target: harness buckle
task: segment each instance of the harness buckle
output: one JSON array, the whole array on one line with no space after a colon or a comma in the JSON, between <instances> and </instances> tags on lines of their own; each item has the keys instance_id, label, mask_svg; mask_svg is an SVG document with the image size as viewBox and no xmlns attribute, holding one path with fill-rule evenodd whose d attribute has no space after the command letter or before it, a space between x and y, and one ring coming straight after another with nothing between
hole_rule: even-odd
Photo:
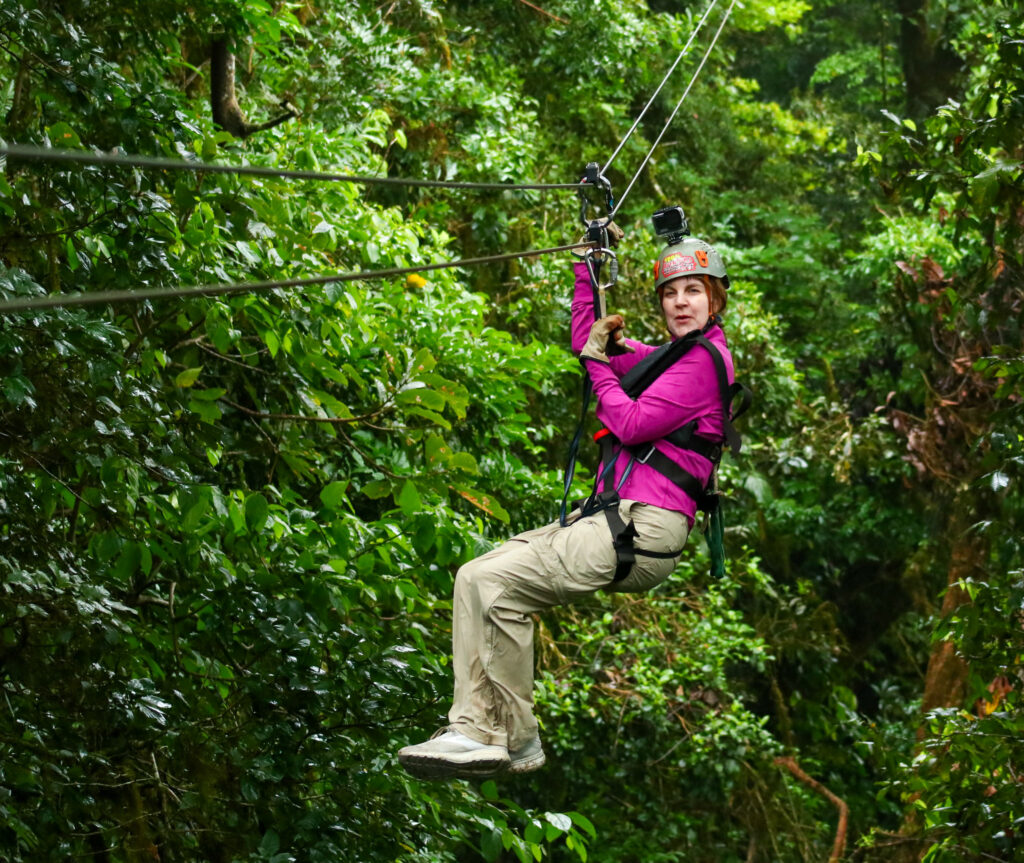
<instances>
[{"instance_id":1,"label":"harness buckle","mask_svg":"<svg viewBox=\"0 0 1024 863\"><path fill-rule=\"evenodd\" d=\"M641 457L636 458L636 462L640 464L646 465L648 461L652 456L655 453L656 449L653 444L650 444L647 452Z\"/></svg>"}]
</instances>

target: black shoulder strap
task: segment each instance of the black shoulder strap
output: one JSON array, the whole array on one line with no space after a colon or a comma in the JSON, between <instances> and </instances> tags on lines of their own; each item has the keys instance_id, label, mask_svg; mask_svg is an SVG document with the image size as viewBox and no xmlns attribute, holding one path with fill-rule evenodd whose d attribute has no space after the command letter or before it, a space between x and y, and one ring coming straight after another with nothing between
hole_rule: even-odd
<instances>
[{"instance_id":1,"label":"black shoulder strap","mask_svg":"<svg viewBox=\"0 0 1024 863\"><path fill-rule=\"evenodd\" d=\"M620 380L620 385L631 399L636 400L662 374L696 344L696 337L701 334L695 331L678 340L661 345L657 349L634 365Z\"/></svg>"},{"instance_id":2,"label":"black shoulder strap","mask_svg":"<svg viewBox=\"0 0 1024 863\"><path fill-rule=\"evenodd\" d=\"M711 356L716 373L722 407L722 420L725 439L734 457L740 453L742 442L740 437L733 424L733 419L740 415L749 407L750 399L750 391L741 384L730 385L724 359L717 347L703 335L698 335L695 342L706 349ZM739 412L733 415L731 404L738 391L743 391L744 401ZM739 386L740 390L736 390L735 386Z\"/></svg>"},{"instance_id":3,"label":"black shoulder strap","mask_svg":"<svg viewBox=\"0 0 1024 863\"><path fill-rule=\"evenodd\" d=\"M680 339L661 346L635 365L621 378L620 383L627 395L635 400L666 370L697 344L708 350L715 368L722 408L724 436L731 452L735 456L740 453L742 441L732 422L749 408L751 401L751 391L741 383L729 383L727 370L721 352L704 334L716 322L713 318L703 330L690 333ZM738 395L742 396L740 406L734 411L732 405Z\"/></svg>"}]
</instances>

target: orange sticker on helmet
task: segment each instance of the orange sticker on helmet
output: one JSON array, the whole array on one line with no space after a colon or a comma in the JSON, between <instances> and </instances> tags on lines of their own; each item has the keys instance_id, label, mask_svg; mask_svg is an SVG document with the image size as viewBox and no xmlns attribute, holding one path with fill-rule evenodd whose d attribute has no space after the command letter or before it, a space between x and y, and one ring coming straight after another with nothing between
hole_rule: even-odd
<instances>
[{"instance_id":1,"label":"orange sticker on helmet","mask_svg":"<svg viewBox=\"0 0 1024 863\"><path fill-rule=\"evenodd\" d=\"M654 266L654 279L657 281L659 273L660 259L659 261L655 261Z\"/></svg>"},{"instance_id":2,"label":"orange sticker on helmet","mask_svg":"<svg viewBox=\"0 0 1024 863\"><path fill-rule=\"evenodd\" d=\"M662 261L661 274L661 278L668 278L677 274L686 272L690 272L696 269L696 262L692 256L675 253L665 257Z\"/></svg>"},{"instance_id":3,"label":"orange sticker on helmet","mask_svg":"<svg viewBox=\"0 0 1024 863\"><path fill-rule=\"evenodd\" d=\"M702 249L695 251L696 258L701 267L706 268L708 267L708 256L706 251Z\"/></svg>"}]
</instances>

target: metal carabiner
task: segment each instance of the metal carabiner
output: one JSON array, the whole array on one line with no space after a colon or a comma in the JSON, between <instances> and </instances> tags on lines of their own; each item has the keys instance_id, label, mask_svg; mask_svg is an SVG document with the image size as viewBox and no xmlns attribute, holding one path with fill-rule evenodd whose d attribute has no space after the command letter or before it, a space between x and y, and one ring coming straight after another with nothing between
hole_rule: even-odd
<instances>
[{"instance_id":1,"label":"metal carabiner","mask_svg":"<svg viewBox=\"0 0 1024 863\"><path fill-rule=\"evenodd\" d=\"M595 320L606 317L608 313L607 306L607 290L614 287L617 282L618 270L618 262L616 253L607 247L587 249L583 256L584 263L586 264L594 295L595 307ZM610 337L606 351L609 356L619 355L628 352ZM608 264L608 277L607 281L601 281L599 275L602 265L607 258Z\"/></svg>"},{"instance_id":2,"label":"metal carabiner","mask_svg":"<svg viewBox=\"0 0 1024 863\"><path fill-rule=\"evenodd\" d=\"M614 198L610 181L602 174L598 163L592 162L586 165L584 172L584 177L581 181L577 193L581 201L580 220L588 228L588 239L598 242L596 238L590 236L591 229L597 224L603 230L612 220L612 214L614 210ZM606 215L603 222L599 219L589 219L588 212L592 204L587 193L587 188L593 188L604 191ZM601 245L607 245L606 241Z\"/></svg>"},{"instance_id":3,"label":"metal carabiner","mask_svg":"<svg viewBox=\"0 0 1024 863\"><path fill-rule=\"evenodd\" d=\"M589 248L583 253L583 260L588 270L592 286L597 294L597 318L605 317L607 313L606 291L616 285L618 273L618 262L616 253L607 247ZM600 279L600 273L606 260L608 264L607 272L609 276L605 282Z\"/></svg>"}]
</instances>

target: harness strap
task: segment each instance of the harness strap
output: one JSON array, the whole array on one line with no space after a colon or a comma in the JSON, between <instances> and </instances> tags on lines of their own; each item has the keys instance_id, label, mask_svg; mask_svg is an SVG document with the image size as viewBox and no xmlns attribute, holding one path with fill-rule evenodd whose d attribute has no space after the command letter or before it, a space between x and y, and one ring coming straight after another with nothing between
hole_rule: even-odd
<instances>
[{"instance_id":1,"label":"harness strap","mask_svg":"<svg viewBox=\"0 0 1024 863\"><path fill-rule=\"evenodd\" d=\"M695 452L716 464L720 460L722 453L722 443L696 434L698 420L693 420L662 438L677 447Z\"/></svg>"},{"instance_id":2,"label":"harness strap","mask_svg":"<svg viewBox=\"0 0 1024 863\"><path fill-rule=\"evenodd\" d=\"M705 486L698 478L680 466L652 445L626 446L625 448L634 455L639 463L647 465L660 473L681 489L697 503L699 509L704 509L708 501Z\"/></svg>"},{"instance_id":3,"label":"harness strap","mask_svg":"<svg viewBox=\"0 0 1024 863\"><path fill-rule=\"evenodd\" d=\"M604 510L611 534L617 562L616 568L613 578L613 584L623 580L629 573L636 559L636 550L634 546L634 540L638 535L632 520L626 523L620 517L617 505Z\"/></svg>"},{"instance_id":4,"label":"harness strap","mask_svg":"<svg viewBox=\"0 0 1024 863\"><path fill-rule=\"evenodd\" d=\"M587 517L603 510L612 537L613 547L616 554L616 568L613 578L613 583L617 583L627 577L638 556L660 559L673 559L681 556L684 549L661 552L635 548L634 541L639 536L633 521L624 522L619 514L618 507L620 500L618 493L612 489L593 496L581 504L581 517Z\"/></svg>"},{"instance_id":5,"label":"harness strap","mask_svg":"<svg viewBox=\"0 0 1024 863\"><path fill-rule=\"evenodd\" d=\"M728 380L728 374L722 355L715 345L702 334L696 337L695 342L705 348L712 359L716 373L723 413L722 420L725 439L734 457L739 455L741 448L741 440L740 436L732 424L732 420L740 415L749 405L749 392L740 384L740 389L746 392L745 402L740 411L734 416L731 410L731 403L737 392Z\"/></svg>"},{"instance_id":6,"label":"harness strap","mask_svg":"<svg viewBox=\"0 0 1024 863\"><path fill-rule=\"evenodd\" d=\"M584 374L582 382L582 389L583 393L580 419L570 444L565 471L563 477L563 496L560 504L559 515L559 522L562 527L567 526L567 504L573 481L580 442L593 390L589 376Z\"/></svg>"}]
</instances>

